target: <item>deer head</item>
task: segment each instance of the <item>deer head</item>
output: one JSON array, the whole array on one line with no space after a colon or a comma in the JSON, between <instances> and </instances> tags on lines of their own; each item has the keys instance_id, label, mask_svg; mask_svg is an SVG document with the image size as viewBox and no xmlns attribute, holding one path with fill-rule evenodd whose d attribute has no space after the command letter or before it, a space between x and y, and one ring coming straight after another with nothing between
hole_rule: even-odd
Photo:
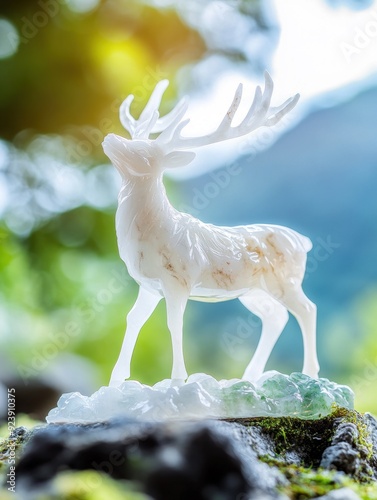
<instances>
[{"instance_id":1,"label":"deer head","mask_svg":"<svg viewBox=\"0 0 377 500\"><path fill-rule=\"evenodd\" d=\"M253 101L246 115L240 124L236 126L232 126L233 119L239 107L242 97L243 85L239 85L229 108L218 128L210 134L198 137L186 137L181 134L190 120L183 119L188 107L187 99L183 98L170 113L160 118L158 110L164 93L169 83L167 80L160 81L156 86L146 106L137 121L130 113L130 106L135 96L129 95L122 104L120 110L120 121L131 136L131 140L112 134L106 136L103 145L106 154L122 175L143 176L154 175L167 168L184 166L190 163L195 157L195 153L188 150L245 135L262 126L270 127L279 122L296 104L299 98L299 93L290 98L278 107L270 107L273 88L273 82L269 74L265 71L265 87L263 93L259 85L256 90ZM154 139L150 138L151 134L160 134Z\"/></svg>"}]
</instances>

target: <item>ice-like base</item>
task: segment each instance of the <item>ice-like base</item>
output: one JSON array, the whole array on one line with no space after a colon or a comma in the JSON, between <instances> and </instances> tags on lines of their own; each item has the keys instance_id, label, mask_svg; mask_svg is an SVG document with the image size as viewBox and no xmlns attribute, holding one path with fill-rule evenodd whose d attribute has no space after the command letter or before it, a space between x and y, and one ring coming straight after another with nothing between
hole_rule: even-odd
<instances>
[{"instance_id":1,"label":"ice-like base","mask_svg":"<svg viewBox=\"0 0 377 500\"><path fill-rule=\"evenodd\" d=\"M184 385L175 385L172 380L164 380L151 387L135 381L126 381L119 387L102 387L90 397L75 393L63 394L58 402L58 406L50 411L46 419L48 423L89 423L109 420L111 418L123 416L145 420L186 419L209 417L222 418L233 418L267 416L294 416L302 418L318 418L330 413L334 404L351 409L353 408L353 392L346 386L339 385L326 379L313 379L301 373L294 373L289 376L273 371L264 374L259 381L254 384L244 380L235 379L218 381L206 374L192 374Z\"/></svg>"}]
</instances>

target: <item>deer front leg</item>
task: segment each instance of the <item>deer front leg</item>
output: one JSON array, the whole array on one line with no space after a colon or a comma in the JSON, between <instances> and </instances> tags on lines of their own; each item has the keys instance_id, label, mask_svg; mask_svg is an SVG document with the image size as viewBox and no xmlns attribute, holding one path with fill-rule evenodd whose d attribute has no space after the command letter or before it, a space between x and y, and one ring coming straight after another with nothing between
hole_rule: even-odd
<instances>
[{"instance_id":1,"label":"deer front leg","mask_svg":"<svg viewBox=\"0 0 377 500\"><path fill-rule=\"evenodd\" d=\"M120 354L111 375L109 386L118 386L122 384L124 380L130 377L130 368L132 356L138 335L142 327L151 315L162 297L155 295L140 287L137 299L133 307L127 316L127 327Z\"/></svg>"},{"instance_id":2,"label":"deer front leg","mask_svg":"<svg viewBox=\"0 0 377 500\"><path fill-rule=\"evenodd\" d=\"M189 296L177 293L166 294L167 321L169 330L171 335L173 355L173 364L171 378L176 382L183 382L187 377L183 353L183 317L187 302Z\"/></svg>"}]
</instances>

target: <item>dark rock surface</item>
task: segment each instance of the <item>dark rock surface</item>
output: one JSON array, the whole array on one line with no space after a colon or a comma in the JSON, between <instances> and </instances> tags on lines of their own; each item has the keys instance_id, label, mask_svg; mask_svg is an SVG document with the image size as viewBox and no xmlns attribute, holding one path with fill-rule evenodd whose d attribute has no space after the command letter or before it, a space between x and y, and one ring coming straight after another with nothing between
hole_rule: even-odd
<instances>
[{"instance_id":1,"label":"dark rock surface","mask_svg":"<svg viewBox=\"0 0 377 500\"><path fill-rule=\"evenodd\" d=\"M371 416L338 408L331 416L316 420L302 420L294 418L260 418L225 421L210 420L195 422L141 422L124 419L89 425L51 424L35 429L27 435L22 430L12 438L26 441L16 469L18 492L48 491L53 479L64 471L84 471L90 469L110 476L116 480L130 480L137 490L156 500L197 500L300 499L313 498L354 500L366 485L374 491L376 496L362 498L377 498L377 469L376 465L377 421Z\"/></svg>"},{"instance_id":2,"label":"dark rock surface","mask_svg":"<svg viewBox=\"0 0 377 500\"><path fill-rule=\"evenodd\" d=\"M285 478L279 471L258 460L257 452L242 440L242 426L225 422L208 421L197 423L166 423L144 424L124 420L98 425L83 426L65 425L50 425L35 432L29 443L17 468L18 487L26 491L40 487L63 469L83 470L92 469L104 472L117 479L131 479L143 485L143 490L157 500L170 498L185 499L235 499L238 495L264 492L268 498L277 498L275 491L277 485L284 483Z\"/></svg>"},{"instance_id":3,"label":"dark rock surface","mask_svg":"<svg viewBox=\"0 0 377 500\"><path fill-rule=\"evenodd\" d=\"M358 479L365 480L369 478L377 479L377 472L375 458L377 450L375 446L377 436L375 433L377 427L372 425L377 423L373 417L369 416L359 421L359 427L355 423L347 422L343 422L339 419L335 419L334 424L334 433L331 441L331 445L324 450L320 464L320 468L338 470Z\"/></svg>"}]
</instances>

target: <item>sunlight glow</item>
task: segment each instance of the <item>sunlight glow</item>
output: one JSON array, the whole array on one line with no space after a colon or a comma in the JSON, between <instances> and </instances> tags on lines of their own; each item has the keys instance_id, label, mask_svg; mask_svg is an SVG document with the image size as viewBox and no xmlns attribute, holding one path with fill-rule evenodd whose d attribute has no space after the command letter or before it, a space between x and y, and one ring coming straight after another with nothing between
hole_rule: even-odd
<instances>
[{"instance_id":1,"label":"sunlight glow","mask_svg":"<svg viewBox=\"0 0 377 500\"><path fill-rule=\"evenodd\" d=\"M358 11L354 11L344 7L333 9L323 2L316 0L308 0L304 2L297 0L275 0L275 6L281 29L281 37L274 57L273 68L273 74L278 92L284 94L291 92L293 84L301 93L303 100L366 78L377 71L377 8L376 3L367 9Z\"/></svg>"}]
</instances>

